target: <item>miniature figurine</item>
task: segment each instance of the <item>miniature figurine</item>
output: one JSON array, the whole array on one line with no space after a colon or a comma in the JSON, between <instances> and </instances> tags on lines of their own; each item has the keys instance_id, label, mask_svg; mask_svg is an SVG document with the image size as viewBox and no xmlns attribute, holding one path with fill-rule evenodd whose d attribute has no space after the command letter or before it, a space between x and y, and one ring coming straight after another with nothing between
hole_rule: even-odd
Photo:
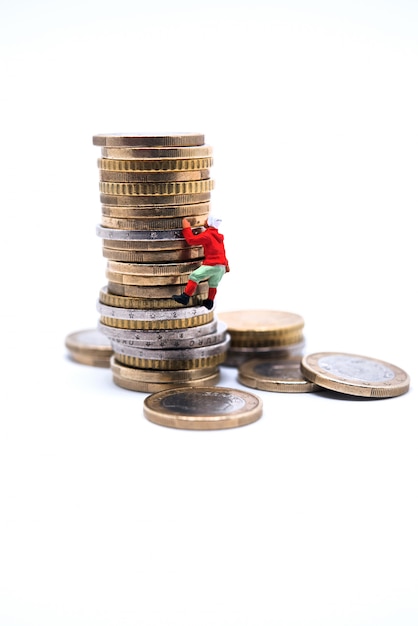
<instances>
[{"instance_id":1,"label":"miniature figurine","mask_svg":"<svg viewBox=\"0 0 418 626\"><path fill-rule=\"evenodd\" d=\"M229 264L225 254L224 241L224 236L218 230L222 220L216 217L209 215L204 224L206 230L197 234L193 234L190 223L187 218L183 218L182 222L183 228L182 232L184 237L189 245L201 245L204 249L204 259L202 265L190 274L184 292L180 295L173 295L172 298L181 304L187 305L191 296L195 293L198 283L204 280L208 280L209 287L208 296L201 304L209 310L213 308L215 296L217 292L217 288L221 280L225 273L230 271Z\"/></svg>"}]
</instances>

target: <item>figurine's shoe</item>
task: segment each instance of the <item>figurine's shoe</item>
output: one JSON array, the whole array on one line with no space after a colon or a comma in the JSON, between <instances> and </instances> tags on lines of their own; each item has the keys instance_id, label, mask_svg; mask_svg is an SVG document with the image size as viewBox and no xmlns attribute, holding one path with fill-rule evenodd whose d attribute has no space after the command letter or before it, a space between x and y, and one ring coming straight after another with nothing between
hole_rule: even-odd
<instances>
[{"instance_id":1,"label":"figurine's shoe","mask_svg":"<svg viewBox=\"0 0 418 626\"><path fill-rule=\"evenodd\" d=\"M189 301L189 297L187 294L183 293L180 295L173 295L172 298L173 299L177 302L184 305L187 305Z\"/></svg>"},{"instance_id":2,"label":"figurine's shoe","mask_svg":"<svg viewBox=\"0 0 418 626\"><path fill-rule=\"evenodd\" d=\"M212 299L206 299L202 301L202 305L208 309L209 310L211 310L213 308L214 302Z\"/></svg>"}]
</instances>

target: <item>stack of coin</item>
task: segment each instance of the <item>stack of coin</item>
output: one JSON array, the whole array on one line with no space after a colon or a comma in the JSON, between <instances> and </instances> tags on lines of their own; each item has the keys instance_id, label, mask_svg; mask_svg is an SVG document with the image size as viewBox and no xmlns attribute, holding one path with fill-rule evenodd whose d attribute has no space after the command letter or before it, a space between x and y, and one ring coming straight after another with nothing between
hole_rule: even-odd
<instances>
[{"instance_id":1,"label":"stack of coin","mask_svg":"<svg viewBox=\"0 0 418 626\"><path fill-rule=\"evenodd\" d=\"M204 135L199 133L141 134L115 133L94 135L93 144L101 147L102 155L98 160L102 217L96 231L103 241L103 254L107 261L106 275L108 282L99 293L100 330L110 339L114 352L111 364L114 381L120 386L140 391L155 391L168 385L212 383L219 374L219 364L225 359L230 340L225 325L218 326L213 314L200 304L208 295L208 282L201 282L186 308L171 298L183 292L191 272L202 264L203 246L189 246L182 234L182 219L187 217L195 233L201 232L210 210L210 198L214 183L210 176L213 149L205 143Z\"/></svg>"},{"instance_id":2,"label":"stack of coin","mask_svg":"<svg viewBox=\"0 0 418 626\"><path fill-rule=\"evenodd\" d=\"M299 314L275 310L241 310L218 313L218 318L226 324L228 333L231 339L226 359L223 364L227 366L238 367L245 362L256 357L268 357L285 358L301 356L304 346L304 337L303 333L304 321Z\"/></svg>"}]
</instances>

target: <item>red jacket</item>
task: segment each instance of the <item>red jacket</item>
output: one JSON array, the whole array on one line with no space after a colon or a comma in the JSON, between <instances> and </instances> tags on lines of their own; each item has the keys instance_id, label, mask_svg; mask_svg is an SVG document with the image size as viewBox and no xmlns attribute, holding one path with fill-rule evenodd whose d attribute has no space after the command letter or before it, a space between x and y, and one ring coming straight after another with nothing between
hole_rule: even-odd
<instances>
[{"instance_id":1,"label":"red jacket","mask_svg":"<svg viewBox=\"0 0 418 626\"><path fill-rule=\"evenodd\" d=\"M228 266L228 261L225 254L224 243L224 237L215 227L209 227L203 232L196 234L193 233L191 227L189 227L182 230L183 235L189 245L201 245L204 249L204 264L212 266L215 265L221 265Z\"/></svg>"}]
</instances>

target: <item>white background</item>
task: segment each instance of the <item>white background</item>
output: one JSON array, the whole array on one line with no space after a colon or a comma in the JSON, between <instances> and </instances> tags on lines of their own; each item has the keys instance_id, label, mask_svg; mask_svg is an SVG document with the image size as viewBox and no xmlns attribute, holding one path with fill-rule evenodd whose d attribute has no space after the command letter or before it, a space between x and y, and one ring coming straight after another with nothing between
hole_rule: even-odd
<instances>
[{"instance_id":1,"label":"white background","mask_svg":"<svg viewBox=\"0 0 418 626\"><path fill-rule=\"evenodd\" d=\"M1 320L2 328L0 454L0 626L412 626L418 625L417 454L416 230L418 153L418 6L415 0L260 1L162 2L87 0L80 2L2 0L0 18L1 78ZM212 207L221 215L231 270L218 289L217 310L272 309L299 313L305 320L306 352L345 351L386 360L408 371L412 389L400 398L372 401L325 394L290 395L261 392L265 412L256 424L225 431L187 432L156 426L143 418L143 394L116 388L109 371L71 363L63 343L68 333L97 325L96 299L105 280L105 261L95 229L101 215L96 161L101 149L91 144L94 133L131 132L202 132L214 151ZM221 384L238 387L235 368L222 368Z\"/></svg>"}]
</instances>

